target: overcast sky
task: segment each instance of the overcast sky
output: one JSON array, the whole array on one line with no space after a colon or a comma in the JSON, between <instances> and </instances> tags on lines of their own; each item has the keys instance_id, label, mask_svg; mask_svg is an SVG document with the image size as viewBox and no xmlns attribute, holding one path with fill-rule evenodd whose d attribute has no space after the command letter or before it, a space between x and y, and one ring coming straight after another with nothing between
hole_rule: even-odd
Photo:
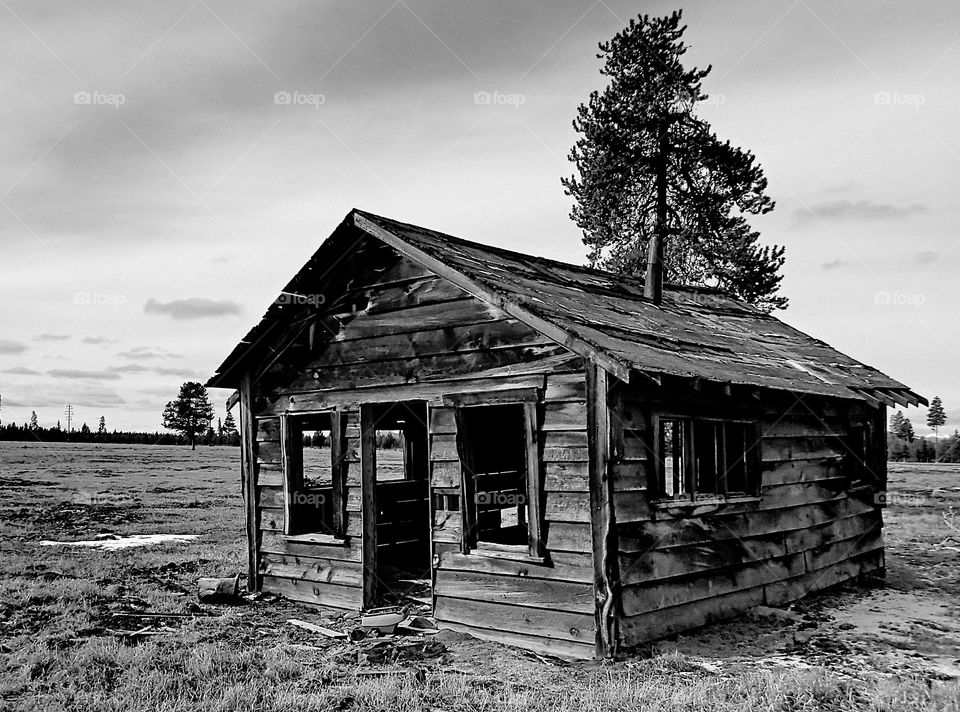
<instances>
[{"instance_id":1,"label":"overcast sky","mask_svg":"<svg viewBox=\"0 0 960 712\"><path fill-rule=\"evenodd\" d=\"M186 379L205 380L258 318L282 287L352 206L519 251L583 263L585 252L558 179L568 173L574 109L600 82L595 48L640 12L665 14L677 5L664 2L484 0L236 3L213 0L109 3L2 0L0 7L3 111L0 120L0 373L3 421L25 421L34 408L45 426L60 420L67 402L92 428L103 414L110 428L159 429L163 405ZM954 0L923 2L923 10L900 2L740 0L691 4L685 11L690 64L715 66L704 87L713 97L703 113L721 136L758 154L778 209L754 223L768 241L787 245L785 320L930 396L941 394L953 427L960 422L957 352L958 203L960 9ZM218 415L228 392L214 391ZM916 426L926 414L909 409Z\"/></svg>"}]
</instances>

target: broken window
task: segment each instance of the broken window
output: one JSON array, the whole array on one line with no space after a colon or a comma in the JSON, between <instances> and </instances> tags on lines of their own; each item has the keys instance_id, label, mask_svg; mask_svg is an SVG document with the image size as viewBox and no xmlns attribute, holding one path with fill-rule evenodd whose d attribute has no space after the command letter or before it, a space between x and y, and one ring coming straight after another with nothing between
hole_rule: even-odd
<instances>
[{"instance_id":1,"label":"broken window","mask_svg":"<svg viewBox=\"0 0 960 712\"><path fill-rule=\"evenodd\" d=\"M756 427L748 422L662 417L657 419L658 489L661 496L668 499L685 500L710 499L720 497L757 494L758 468L753 462L756 439Z\"/></svg>"},{"instance_id":2,"label":"broken window","mask_svg":"<svg viewBox=\"0 0 960 712\"><path fill-rule=\"evenodd\" d=\"M459 407L457 412L458 434L462 459L463 484L464 550L519 550L539 556L540 536L539 472L536 443L536 402ZM445 495L444 505L449 506L457 500Z\"/></svg>"},{"instance_id":3,"label":"broken window","mask_svg":"<svg viewBox=\"0 0 960 712\"><path fill-rule=\"evenodd\" d=\"M867 425L862 423L855 423L850 426L846 436L842 438L840 450L843 454L842 465L843 473L847 478L850 487L876 483L879 479L868 463L872 461L871 457L870 438L871 433Z\"/></svg>"},{"instance_id":4,"label":"broken window","mask_svg":"<svg viewBox=\"0 0 960 712\"><path fill-rule=\"evenodd\" d=\"M343 533L343 470L341 463L343 437L339 426L341 419L337 413L324 413L302 416L282 416L281 421L282 458L284 490L285 533L289 535L318 534L341 537Z\"/></svg>"}]
</instances>

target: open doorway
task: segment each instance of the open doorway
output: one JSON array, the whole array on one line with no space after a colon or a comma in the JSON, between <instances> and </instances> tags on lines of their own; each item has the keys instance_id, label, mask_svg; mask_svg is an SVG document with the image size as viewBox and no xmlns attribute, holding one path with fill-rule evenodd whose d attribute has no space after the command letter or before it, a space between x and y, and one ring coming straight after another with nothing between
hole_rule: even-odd
<instances>
[{"instance_id":1,"label":"open doorway","mask_svg":"<svg viewBox=\"0 0 960 712\"><path fill-rule=\"evenodd\" d=\"M376 601L379 606L414 602L427 605L431 604L431 566L427 406L425 402L413 401L372 405L372 424L375 434L376 454L375 495L376 509Z\"/></svg>"}]
</instances>

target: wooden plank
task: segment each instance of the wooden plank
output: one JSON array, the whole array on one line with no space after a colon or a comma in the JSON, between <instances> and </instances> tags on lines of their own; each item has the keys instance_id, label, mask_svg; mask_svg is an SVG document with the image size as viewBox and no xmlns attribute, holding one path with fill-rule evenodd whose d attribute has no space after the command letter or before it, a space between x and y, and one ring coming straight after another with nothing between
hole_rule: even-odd
<instances>
[{"instance_id":1,"label":"wooden plank","mask_svg":"<svg viewBox=\"0 0 960 712\"><path fill-rule=\"evenodd\" d=\"M587 463L589 460L589 451L587 447L544 447L541 459L545 462L578 462Z\"/></svg>"},{"instance_id":2,"label":"wooden plank","mask_svg":"<svg viewBox=\"0 0 960 712\"><path fill-rule=\"evenodd\" d=\"M618 594L616 588L620 579L616 554L616 532L609 467L610 426L607 402L608 386L607 372L594 362L586 364L587 406L585 410L590 455L589 470L590 493L589 498L591 537L594 566L594 626L596 653L600 658L616 655L619 638L616 608Z\"/></svg>"},{"instance_id":3,"label":"wooden plank","mask_svg":"<svg viewBox=\"0 0 960 712\"><path fill-rule=\"evenodd\" d=\"M544 406L544 415L542 429L546 431L587 429L587 408L585 402L577 401L569 402L546 402Z\"/></svg>"},{"instance_id":4,"label":"wooden plank","mask_svg":"<svg viewBox=\"0 0 960 712\"><path fill-rule=\"evenodd\" d=\"M283 556L302 556L344 561L360 562L360 550L359 541L348 541L343 545L335 545L298 541L294 539L289 539L279 532L264 532L261 550L263 555L272 554Z\"/></svg>"},{"instance_id":5,"label":"wooden plank","mask_svg":"<svg viewBox=\"0 0 960 712\"><path fill-rule=\"evenodd\" d=\"M842 457L844 454L842 446L838 440L818 436L816 437L785 438L765 437L761 439L761 462L777 462L803 460L814 460L831 457Z\"/></svg>"},{"instance_id":6,"label":"wooden plank","mask_svg":"<svg viewBox=\"0 0 960 712\"><path fill-rule=\"evenodd\" d=\"M434 542L441 542L454 543L460 546L462 538L462 516L460 511L453 512L447 511L435 511L432 537Z\"/></svg>"},{"instance_id":7,"label":"wooden plank","mask_svg":"<svg viewBox=\"0 0 960 712\"><path fill-rule=\"evenodd\" d=\"M302 487L302 434L287 414L280 418L281 470L283 478L283 511L284 531L288 534L296 533L294 518L294 497Z\"/></svg>"},{"instance_id":8,"label":"wooden plank","mask_svg":"<svg viewBox=\"0 0 960 712\"><path fill-rule=\"evenodd\" d=\"M655 611L748 589L799 575L805 572L804 557L800 554L770 559L740 567L735 570L716 574L699 575L672 581L658 581L648 584L624 585L621 595L623 615L630 616Z\"/></svg>"},{"instance_id":9,"label":"wooden plank","mask_svg":"<svg viewBox=\"0 0 960 712\"><path fill-rule=\"evenodd\" d=\"M281 533L285 533L285 525L284 510L281 508L276 509L260 507L259 512L259 521L261 530Z\"/></svg>"},{"instance_id":10,"label":"wooden plank","mask_svg":"<svg viewBox=\"0 0 960 712\"><path fill-rule=\"evenodd\" d=\"M342 410L333 410L331 414L331 440L332 484L332 522L334 534L342 535L345 531L347 500L347 484L346 484L348 465L345 459L345 445L347 425L347 418Z\"/></svg>"},{"instance_id":11,"label":"wooden plank","mask_svg":"<svg viewBox=\"0 0 960 712\"><path fill-rule=\"evenodd\" d=\"M882 548L884 544L881 529L877 528L864 532L859 532L850 538L826 544L804 552L807 570L812 571L824 568L844 560Z\"/></svg>"},{"instance_id":12,"label":"wooden plank","mask_svg":"<svg viewBox=\"0 0 960 712\"><path fill-rule=\"evenodd\" d=\"M589 493L589 479L587 467L581 467L586 463L575 463L576 467L570 467L571 463L556 463L546 462L544 466L544 490L548 492L578 492Z\"/></svg>"},{"instance_id":13,"label":"wooden plank","mask_svg":"<svg viewBox=\"0 0 960 712\"><path fill-rule=\"evenodd\" d=\"M552 552L564 551L569 552L592 553L592 546L590 534L590 527L584 523L552 522L548 520L545 522L546 536L546 550Z\"/></svg>"},{"instance_id":14,"label":"wooden plank","mask_svg":"<svg viewBox=\"0 0 960 712\"><path fill-rule=\"evenodd\" d=\"M591 500L588 492L572 492L568 491L562 492L546 491L545 498L544 518L552 522L580 522L589 523L591 519Z\"/></svg>"},{"instance_id":15,"label":"wooden plank","mask_svg":"<svg viewBox=\"0 0 960 712\"><path fill-rule=\"evenodd\" d=\"M534 556L542 556L543 548L542 523L544 514L541 510L542 503L541 492L541 483L543 479L540 462L538 444L538 434L537 403L533 401L524 401L523 408L525 425L524 430L525 441L527 493L527 522L529 551Z\"/></svg>"},{"instance_id":16,"label":"wooden plank","mask_svg":"<svg viewBox=\"0 0 960 712\"><path fill-rule=\"evenodd\" d=\"M436 573L435 595L486 602L510 604L525 607L532 607L593 616L594 604L592 583L574 583L472 571L438 569Z\"/></svg>"},{"instance_id":17,"label":"wooden plank","mask_svg":"<svg viewBox=\"0 0 960 712\"><path fill-rule=\"evenodd\" d=\"M362 567L359 563L325 558L300 556L286 556L264 553L259 569L262 574L278 577L355 587L359 589L362 585Z\"/></svg>"},{"instance_id":18,"label":"wooden plank","mask_svg":"<svg viewBox=\"0 0 960 712\"><path fill-rule=\"evenodd\" d=\"M703 544L697 544L667 549L654 549L640 554L620 555L621 580L624 585L647 582L723 570L732 570L744 565L769 560L787 554L781 535L744 539L725 539Z\"/></svg>"},{"instance_id":19,"label":"wooden plank","mask_svg":"<svg viewBox=\"0 0 960 712\"><path fill-rule=\"evenodd\" d=\"M652 511L647 500L646 493L642 491L614 491L613 498L615 517L618 524L651 520Z\"/></svg>"},{"instance_id":20,"label":"wooden plank","mask_svg":"<svg viewBox=\"0 0 960 712\"><path fill-rule=\"evenodd\" d=\"M834 520L818 526L795 530L784 534L785 547L788 553L794 553L801 552L835 542L865 534L874 530L882 529L883 524L879 509L877 511Z\"/></svg>"},{"instance_id":21,"label":"wooden plank","mask_svg":"<svg viewBox=\"0 0 960 712\"><path fill-rule=\"evenodd\" d=\"M586 383L582 370L567 374L551 374L547 376L544 400L552 402L567 400L575 400L584 401L586 397Z\"/></svg>"},{"instance_id":22,"label":"wooden plank","mask_svg":"<svg viewBox=\"0 0 960 712\"><path fill-rule=\"evenodd\" d=\"M275 464L279 465L281 461L281 451L279 442L263 442L258 445L257 450L257 461L261 464Z\"/></svg>"},{"instance_id":23,"label":"wooden plank","mask_svg":"<svg viewBox=\"0 0 960 712\"><path fill-rule=\"evenodd\" d=\"M263 579L263 590L279 594L288 599L317 606L346 610L357 610L360 606L360 600L361 589L350 586L344 586L265 575Z\"/></svg>"},{"instance_id":24,"label":"wooden plank","mask_svg":"<svg viewBox=\"0 0 960 712\"><path fill-rule=\"evenodd\" d=\"M474 637L513 646L519 648L557 657L577 660L594 658L594 646L581 643L576 643L537 636L530 634L520 634L504 631L494 631L451 621L444 621L440 628L465 633Z\"/></svg>"},{"instance_id":25,"label":"wooden plank","mask_svg":"<svg viewBox=\"0 0 960 712\"><path fill-rule=\"evenodd\" d=\"M841 464L839 459L826 459L824 460L807 460L771 463L767 463L762 472L762 486L767 487L776 485L818 481L837 477L841 475Z\"/></svg>"},{"instance_id":26,"label":"wooden plank","mask_svg":"<svg viewBox=\"0 0 960 712\"><path fill-rule=\"evenodd\" d=\"M377 592L377 542L376 451L376 424L372 405L360 405L360 471L362 506L362 560L364 573L362 602L364 606L371 606L375 604Z\"/></svg>"},{"instance_id":27,"label":"wooden plank","mask_svg":"<svg viewBox=\"0 0 960 712\"><path fill-rule=\"evenodd\" d=\"M448 488L455 487L459 487L461 475L461 466L459 461L455 460L439 461L435 460L431 462L431 486L436 487Z\"/></svg>"},{"instance_id":28,"label":"wooden plank","mask_svg":"<svg viewBox=\"0 0 960 712\"><path fill-rule=\"evenodd\" d=\"M253 404L252 387L249 372L242 376L239 390L240 398L241 473L242 493L244 502L245 524L247 543L247 586L250 591L261 591L261 583L258 573L258 551L261 543L256 492L257 475L256 466L257 453L255 442L255 428L252 408Z\"/></svg>"},{"instance_id":29,"label":"wooden plank","mask_svg":"<svg viewBox=\"0 0 960 712\"><path fill-rule=\"evenodd\" d=\"M799 505L830 501L845 495L849 482L846 477L836 477L831 479L827 479L810 482L790 483L763 487L761 493L761 501L758 510L782 508Z\"/></svg>"},{"instance_id":30,"label":"wooden plank","mask_svg":"<svg viewBox=\"0 0 960 712\"><path fill-rule=\"evenodd\" d=\"M824 589L863 574L882 569L884 564L884 552L882 548L877 548L855 557L843 560L821 569L808 572L797 577L771 583L764 587L764 604L772 606L782 606L799 599L812 592Z\"/></svg>"},{"instance_id":31,"label":"wooden plank","mask_svg":"<svg viewBox=\"0 0 960 712\"><path fill-rule=\"evenodd\" d=\"M594 620L592 615L569 613L522 606L463 599L437 595L434 616L438 622L438 627L444 627L444 623L461 623L493 632L498 631L527 634L577 643L589 643L595 639Z\"/></svg>"},{"instance_id":32,"label":"wooden plank","mask_svg":"<svg viewBox=\"0 0 960 712\"><path fill-rule=\"evenodd\" d=\"M258 486L273 487L283 487L283 475L279 464L255 464L256 478L256 482Z\"/></svg>"},{"instance_id":33,"label":"wooden plank","mask_svg":"<svg viewBox=\"0 0 960 712\"><path fill-rule=\"evenodd\" d=\"M624 616L620 623L620 630L624 646L633 646L679 632L696 628L714 622L733 618L750 608L764 603L764 586L759 586L751 589L740 590L706 599L632 616Z\"/></svg>"},{"instance_id":34,"label":"wooden plank","mask_svg":"<svg viewBox=\"0 0 960 712\"><path fill-rule=\"evenodd\" d=\"M535 579L567 581L593 584L593 570L592 555L579 553L552 552L544 561L529 559L509 559L497 557L489 557L474 553L465 555L455 551L443 551L438 554L437 569L473 572L482 572Z\"/></svg>"}]
</instances>

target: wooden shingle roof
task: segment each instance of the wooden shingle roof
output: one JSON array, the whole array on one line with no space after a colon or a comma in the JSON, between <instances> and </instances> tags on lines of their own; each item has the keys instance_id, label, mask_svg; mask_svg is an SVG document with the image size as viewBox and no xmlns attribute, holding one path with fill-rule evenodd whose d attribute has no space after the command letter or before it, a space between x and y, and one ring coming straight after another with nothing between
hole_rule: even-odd
<instances>
[{"instance_id":1,"label":"wooden shingle roof","mask_svg":"<svg viewBox=\"0 0 960 712\"><path fill-rule=\"evenodd\" d=\"M713 289L666 285L660 306L644 298L642 280L484 245L354 209L338 230L354 228L379 240L485 301L491 302L574 351L597 362L625 381L635 371L655 377L661 374L732 384L901 405L927 403L924 399L899 382L746 303ZM233 386L222 378L262 339L264 329L279 317L275 304L220 368L208 386ZM302 292L306 275L302 271L283 292ZM323 245L311 262L324 258Z\"/></svg>"}]
</instances>

